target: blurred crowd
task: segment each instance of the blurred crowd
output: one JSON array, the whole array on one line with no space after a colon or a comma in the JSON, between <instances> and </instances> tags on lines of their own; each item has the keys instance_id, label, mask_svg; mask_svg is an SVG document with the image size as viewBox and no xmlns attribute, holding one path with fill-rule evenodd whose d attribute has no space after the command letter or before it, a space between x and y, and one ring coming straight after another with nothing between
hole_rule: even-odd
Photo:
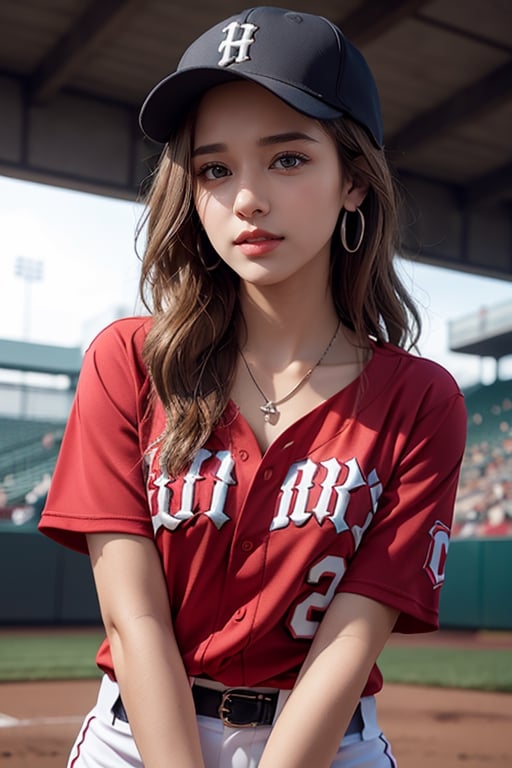
<instances>
[{"instance_id":1,"label":"blurred crowd","mask_svg":"<svg viewBox=\"0 0 512 768\"><path fill-rule=\"evenodd\" d=\"M461 537L479 537L512 536L512 400L506 396L499 402L493 404L488 414L477 411L469 414L468 445L463 463L455 512L454 535ZM475 440L479 433L485 432L485 421L493 420L497 428L492 429L492 438Z\"/></svg>"}]
</instances>

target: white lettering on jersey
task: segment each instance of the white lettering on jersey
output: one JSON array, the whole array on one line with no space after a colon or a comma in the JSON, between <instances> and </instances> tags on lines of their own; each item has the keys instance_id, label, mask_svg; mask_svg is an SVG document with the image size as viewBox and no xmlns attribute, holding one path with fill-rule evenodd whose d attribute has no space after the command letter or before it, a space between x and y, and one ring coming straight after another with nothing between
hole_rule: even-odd
<instances>
[{"instance_id":1,"label":"white lettering on jersey","mask_svg":"<svg viewBox=\"0 0 512 768\"><path fill-rule=\"evenodd\" d=\"M352 458L342 465L337 459L332 458L318 464L308 459L292 464L281 487L281 496L277 512L270 526L270 531L285 528L292 522L297 526L303 526L313 515L320 524L326 517L334 526L337 534L350 529L345 518L350 499L350 493L356 489L369 484L372 507L356 542L357 547L361 537L373 518L382 488L375 469L370 473L368 484L365 480L357 460ZM320 485L322 490L315 506L310 510L308 504L311 490L314 486L314 479L320 466L327 472ZM332 513L329 506L333 492L337 498ZM339 482L341 474L347 473L343 482Z\"/></svg>"},{"instance_id":2,"label":"white lettering on jersey","mask_svg":"<svg viewBox=\"0 0 512 768\"><path fill-rule=\"evenodd\" d=\"M323 576L332 576L331 580L325 593L318 591L310 594L296 606L290 624L292 635L296 638L312 638L316 632L320 622L310 616L313 611L325 613L335 594L338 586L346 570L346 563L344 558L332 555L327 555L310 569L307 580L309 584L317 585Z\"/></svg>"},{"instance_id":3,"label":"white lettering on jersey","mask_svg":"<svg viewBox=\"0 0 512 768\"><path fill-rule=\"evenodd\" d=\"M180 521L168 513L172 492L169 486L170 478L166 471L163 468L161 473L154 481L154 485L158 487L157 498L157 514L152 517L153 528L154 534L163 525L168 529L173 530L179 525Z\"/></svg>"},{"instance_id":4,"label":"white lettering on jersey","mask_svg":"<svg viewBox=\"0 0 512 768\"><path fill-rule=\"evenodd\" d=\"M270 525L270 530L287 527L290 521L290 517L297 526L301 526L310 519L313 513L305 511L310 490L313 486L313 478L318 468L316 464L308 458L304 461L292 464L289 469L281 488L282 494L277 513ZM289 513L293 504L293 513Z\"/></svg>"},{"instance_id":5,"label":"white lettering on jersey","mask_svg":"<svg viewBox=\"0 0 512 768\"><path fill-rule=\"evenodd\" d=\"M201 448L196 454L184 478L180 509L176 516L181 520L192 517L193 513L194 491L197 481L203 479L200 471L204 462L212 456L211 451Z\"/></svg>"},{"instance_id":6,"label":"white lettering on jersey","mask_svg":"<svg viewBox=\"0 0 512 768\"><path fill-rule=\"evenodd\" d=\"M250 59L248 54L249 48L255 41L251 34L259 28L255 25L250 23L240 23L233 21L222 30L226 35L226 39L221 42L218 48L219 53L223 54L217 66L225 67L233 63L240 63ZM240 30L244 30L241 38L235 40L235 36Z\"/></svg>"},{"instance_id":7,"label":"white lettering on jersey","mask_svg":"<svg viewBox=\"0 0 512 768\"><path fill-rule=\"evenodd\" d=\"M435 589L441 587L445 579L445 571L446 559L449 546L450 529L443 522L437 521L429 532L431 539L426 559L423 566L431 580Z\"/></svg>"},{"instance_id":8,"label":"white lettering on jersey","mask_svg":"<svg viewBox=\"0 0 512 768\"><path fill-rule=\"evenodd\" d=\"M383 489L375 468L369 473L368 482L372 506L363 525L359 526L354 524L351 528L351 532L353 537L356 551L359 546L362 538L362 537L372 521L377 509L379 499Z\"/></svg>"},{"instance_id":9,"label":"white lettering on jersey","mask_svg":"<svg viewBox=\"0 0 512 768\"><path fill-rule=\"evenodd\" d=\"M335 510L330 520L334 523L337 534L349 529L345 521L345 515L350 499L350 492L365 485L365 481L362 474L358 463L354 457L345 464L349 471L346 479L343 484L331 486L334 490L338 498L337 499ZM335 460L338 465L338 477L341 470L341 465Z\"/></svg>"},{"instance_id":10,"label":"white lettering on jersey","mask_svg":"<svg viewBox=\"0 0 512 768\"><path fill-rule=\"evenodd\" d=\"M196 486L198 481L203 481L209 476L202 473L203 464L213 456L219 461L219 467L214 475L215 479L209 509L203 513L210 518L218 530L230 519L224 512L224 508L227 496L228 486L235 484L232 472L234 461L229 451L219 451L214 453L202 448L196 454L183 480L180 509L175 515L169 513L169 506L173 493L173 485L174 481L163 467L157 478L153 480L154 485L158 487L156 513L153 517L153 527L155 534L162 525L173 532L185 520L189 519L194 515L195 495Z\"/></svg>"},{"instance_id":11,"label":"white lettering on jersey","mask_svg":"<svg viewBox=\"0 0 512 768\"><path fill-rule=\"evenodd\" d=\"M230 519L224 512L224 508L226 500L229 485L234 485L235 481L232 474L234 463L233 457L229 451L219 451L216 455L220 462L220 466L216 474L217 482L215 483L210 508L205 513L214 523L218 530Z\"/></svg>"},{"instance_id":12,"label":"white lettering on jersey","mask_svg":"<svg viewBox=\"0 0 512 768\"><path fill-rule=\"evenodd\" d=\"M298 527L302 527L313 517L321 525L326 518L334 527L337 534L351 530L356 549L375 514L382 487L375 469L371 471L366 481L356 458L352 458L343 464L333 457L317 464L309 458L291 465L280 489L279 505L268 530L273 531L285 528L292 522ZM232 454L226 449L214 452L202 447L196 454L181 482L171 478L164 467L155 468L148 479L148 496L154 513L152 519L155 534L162 525L170 531L176 530L180 524L198 514L203 514L210 518L219 531L231 518L224 512L230 486L237 484L233 472L235 464ZM365 486L369 492L369 509L362 525L348 524L346 518L352 492ZM156 451L147 459L150 467L157 461ZM205 484L198 498L198 483ZM170 513L171 502L178 511Z\"/></svg>"},{"instance_id":13,"label":"white lettering on jersey","mask_svg":"<svg viewBox=\"0 0 512 768\"><path fill-rule=\"evenodd\" d=\"M370 492L372 501L372 505L373 513L377 512L377 505L383 490L383 487L375 469L370 471L368 478L368 483L370 487Z\"/></svg>"}]
</instances>

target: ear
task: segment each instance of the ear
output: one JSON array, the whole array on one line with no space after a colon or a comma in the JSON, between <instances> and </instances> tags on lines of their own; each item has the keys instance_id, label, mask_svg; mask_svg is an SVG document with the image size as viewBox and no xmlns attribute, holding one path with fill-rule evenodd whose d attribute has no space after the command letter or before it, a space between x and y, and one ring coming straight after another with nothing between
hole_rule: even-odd
<instances>
[{"instance_id":1,"label":"ear","mask_svg":"<svg viewBox=\"0 0 512 768\"><path fill-rule=\"evenodd\" d=\"M345 188L345 195L343 204L343 208L350 212L354 212L363 202L369 190L369 183L364 176L356 172L353 176L348 178ZM355 160L355 165L364 166L365 162L364 158L360 157Z\"/></svg>"},{"instance_id":2,"label":"ear","mask_svg":"<svg viewBox=\"0 0 512 768\"><path fill-rule=\"evenodd\" d=\"M351 213L353 213L361 204L365 198L370 187L369 183L359 176L348 182L348 188L345 193L345 198L343 202L343 208Z\"/></svg>"}]
</instances>

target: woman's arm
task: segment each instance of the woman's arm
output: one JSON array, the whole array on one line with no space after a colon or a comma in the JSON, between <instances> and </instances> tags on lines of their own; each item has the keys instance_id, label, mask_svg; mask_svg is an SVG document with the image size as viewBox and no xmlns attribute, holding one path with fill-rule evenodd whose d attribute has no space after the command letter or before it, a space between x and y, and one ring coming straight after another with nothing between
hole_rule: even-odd
<instances>
[{"instance_id":1,"label":"woman's arm","mask_svg":"<svg viewBox=\"0 0 512 768\"><path fill-rule=\"evenodd\" d=\"M260 763L260 768L321 768L328 768L331 764L358 702L372 668L394 626L399 611L365 597L348 593L341 593L334 598L319 627L294 688L274 727Z\"/></svg>"},{"instance_id":2,"label":"woman's arm","mask_svg":"<svg viewBox=\"0 0 512 768\"><path fill-rule=\"evenodd\" d=\"M173 632L167 591L158 553L152 540L144 537L120 534L89 534L87 539L103 621L110 644L116 676L135 740L146 768L202 768L203 763L190 685Z\"/></svg>"}]
</instances>

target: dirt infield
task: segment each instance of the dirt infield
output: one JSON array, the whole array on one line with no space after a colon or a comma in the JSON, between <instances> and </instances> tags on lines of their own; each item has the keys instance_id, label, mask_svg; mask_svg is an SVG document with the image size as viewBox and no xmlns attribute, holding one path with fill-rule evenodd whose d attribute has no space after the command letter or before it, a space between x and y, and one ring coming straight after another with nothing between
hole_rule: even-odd
<instances>
[{"instance_id":1,"label":"dirt infield","mask_svg":"<svg viewBox=\"0 0 512 768\"><path fill-rule=\"evenodd\" d=\"M387 685L378 698L381 725L392 743L400 768L510 768L512 764L512 695L479 692ZM10 724L0 721L0 765L6 768L64 768L66 757L83 717L94 701L98 685L97 681L4 684L0 686L0 711L16 719Z\"/></svg>"},{"instance_id":2,"label":"dirt infield","mask_svg":"<svg viewBox=\"0 0 512 768\"><path fill-rule=\"evenodd\" d=\"M391 742L400 768L512 768L512 695L388 684L378 696L379 720ZM93 704L97 692L98 680L0 684L0 765L4 768L64 768L68 751L85 714ZM475 639L462 635L449 635L442 638L445 643L475 648ZM478 640L487 648L496 642L495 637L482 635ZM503 642L509 647L510 638L503 638L497 647Z\"/></svg>"}]
</instances>

